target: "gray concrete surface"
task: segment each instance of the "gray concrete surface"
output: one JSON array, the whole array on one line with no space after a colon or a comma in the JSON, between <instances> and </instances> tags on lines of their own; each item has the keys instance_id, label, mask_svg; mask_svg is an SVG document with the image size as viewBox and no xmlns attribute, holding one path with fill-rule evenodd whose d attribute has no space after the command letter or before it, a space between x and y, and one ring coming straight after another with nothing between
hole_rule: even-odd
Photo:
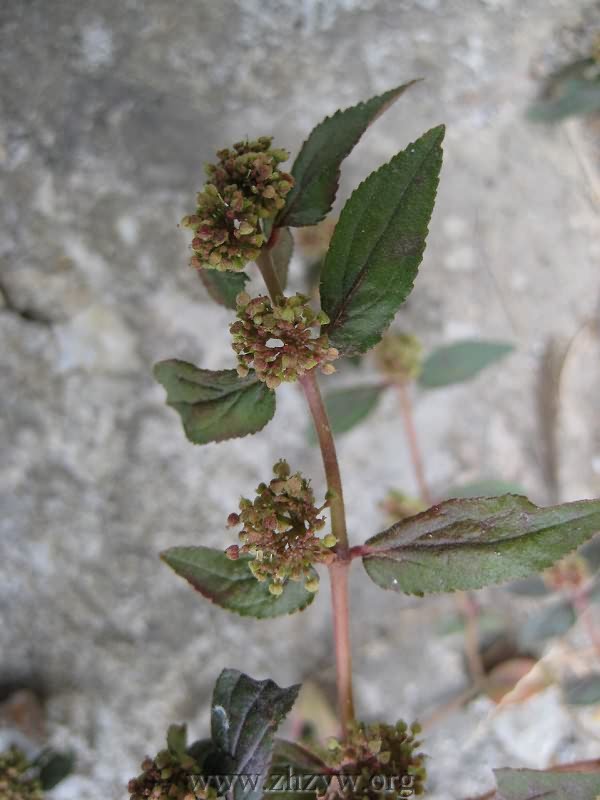
<instances>
[{"instance_id":1,"label":"gray concrete surface","mask_svg":"<svg viewBox=\"0 0 600 800\"><path fill-rule=\"evenodd\" d=\"M320 481L319 458L304 445L305 410L294 386L280 391L276 420L260 436L202 449L187 444L150 373L152 362L173 355L212 368L234 364L226 330L229 313L210 304L196 276L186 267L188 236L176 227L202 181L202 165L218 147L242 137L274 132L278 144L296 151L307 131L327 113L418 75L427 79L378 122L345 165L341 195L425 129L444 120L448 124L443 175L428 248L414 294L397 321L432 345L467 335L512 339L518 351L498 369L463 387L418 396L415 405L429 480L435 489L489 473L522 483L537 502L600 495L600 342L589 321L598 318L600 252L596 128L576 120L551 129L531 127L522 116L538 85L533 74L564 55L558 32L575 23L587 4L567 0L217 0L206 2L114 0L6 0L0 9L1 347L0 683L40 683L48 693L49 739L78 753L78 774L54 793L59 800L125 797L123 785L145 753L159 748L167 723L186 719L201 734L213 681L225 665L285 682L318 678L330 692L332 658L326 589L307 613L268 624L239 620L201 601L156 559L166 545L229 542L224 519L282 455ZM358 705L363 717L420 716L463 679L459 642L433 633L450 601L417 604L378 592L357 568L352 580ZM490 765L538 765L598 751L550 690L527 705L486 721L490 706L485 700L441 721L428 738L434 800L479 792L491 784ZM415 489L393 395L388 396L367 428L358 429L339 442L352 536L357 543L386 523L377 505L389 486ZM541 436L540 377L550 341L563 345L574 337L562 377L555 449ZM301 263L295 260L292 284L301 285Z\"/></svg>"}]
</instances>

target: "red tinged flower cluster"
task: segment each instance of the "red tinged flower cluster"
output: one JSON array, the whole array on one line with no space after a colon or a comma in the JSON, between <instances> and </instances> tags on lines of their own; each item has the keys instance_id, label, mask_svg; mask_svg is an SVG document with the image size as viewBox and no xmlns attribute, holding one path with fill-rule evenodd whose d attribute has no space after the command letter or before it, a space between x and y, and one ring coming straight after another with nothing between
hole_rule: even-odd
<instances>
[{"instance_id":1,"label":"red tinged flower cluster","mask_svg":"<svg viewBox=\"0 0 600 800\"><path fill-rule=\"evenodd\" d=\"M256 259L266 239L261 220L272 219L285 204L285 198L294 184L292 176L280 170L279 164L290 156L286 150L271 148L272 137L261 137L255 141L237 142L232 148L217 151L218 163L205 165L209 181L197 196L197 208L195 213L184 218L181 224L194 230L192 267L236 271L242 270L246 263Z\"/></svg>"},{"instance_id":2,"label":"red tinged flower cluster","mask_svg":"<svg viewBox=\"0 0 600 800\"><path fill-rule=\"evenodd\" d=\"M326 375L336 371L331 362L339 356L337 349L330 347L327 335L323 334L313 338L311 330L313 326L326 324L329 320L323 311L315 313L307 303L308 298L300 294L290 297L282 297L273 302L266 296L260 296L252 299L244 292L237 297L237 320L229 327L233 338L232 346L238 357L238 373L244 378L252 367L259 378L272 390L284 382L293 381L318 365Z\"/></svg>"},{"instance_id":3,"label":"red tinged flower cluster","mask_svg":"<svg viewBox=\"0 0 600 800\"><path fill-rule=\"evenodd\" d=\"M243 525L239 537L242 546L233 545L226 550L228 557L234 560L245 554L250 554L255 557L249 563L250 570L259 581L269 581L269 588L272 594L279 595L288 579L296 581L304 580L305 589L315 592L318 588L318 580L311 566L317 563L327 563L333 559L332 547L336 545L336 538L331 533L321 539L316 535L326 524L321 514L325 506L317 508L314 503L314 495L309 482L299 473L292 474L286 461L281 460L272 468L275 476L268 484L262 483L257 487L255 500L242 498L239 505L240 513L232 513L228 519L228 526Z\"/></svg>"},{"instance_id":4,"label":"red tinged flower cluster","mask_svg":"<svg viewBox=\"0 0 600 800\"><path fill-rule=\"evenodd\" d=\"M326 761L336 773L363 777L353 782L354 788L350 784L343 794L351 800L380 800L383 792L374 785L375 781L387 778L395 779L393 794L387 794L391 798L409 797L423 795L426 770L424 765L425 757L419 750L421 743L417 738L422 728L415 722L409 727L405 721L399 721L395 726L381 723L367 724L354 720L349 727L347 738L343 743L335 739L330 740Z\"/></svg>"}]
</instances>

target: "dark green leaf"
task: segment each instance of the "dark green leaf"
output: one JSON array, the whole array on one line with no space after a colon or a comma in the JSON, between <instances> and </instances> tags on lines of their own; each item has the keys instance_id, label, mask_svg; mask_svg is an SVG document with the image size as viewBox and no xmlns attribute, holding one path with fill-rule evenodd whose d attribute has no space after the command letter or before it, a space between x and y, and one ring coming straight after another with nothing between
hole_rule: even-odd
<instances>
[{"instance_id":1,"label":"dark green leaf","mask_svg":"<svg viewBox=\"0 0 600 800\"><path fill-rule=\"evenodd\" d=\"M235 370L211 371L198 368L191 364L174 359L160 362L154 366L154 377L167 390L167 403L180 414L187 438L195 444L217 442L258 432L270 421L275 411L275 393L258 380L253 371L245 378L240 378Z\"/></svg>"},{"instance_id":2,"label":"dark green leaf","mask_svg":"<svg viewBox=\"0 0 600 800\"><path fill-rule=\"evenodd\" d=\"M187 748L187 754L193 758L202 773L205 774L205 762L215 753L215 747L211 739L208 738L195 741Z\"/></svg>"},{"instance_id":3,"label":"dark green leaf","mask_svg":"<svg viewBox=\"0 0 600 800\"><path fill-rule=\"evenodd\" d=\"M271 250L271 254L276 275L283 290L285 290L287 285L289 266L293 253L294 245L294 241L291 233L288 228L282 228L277 230L277 238L275 244Z\"/></svg>"},{"instance_id":4,"label":"dark green leaf","mask_svg":"<svg viewBox=\"0 0 600 800\"><path fill-rule=\"evenodd\" d=\"M545 800L596 800L600 789L600 775L577 772L550 772L525 769L512 769L504 768L494 770L498 786L498 800Z\"/></svg>"},{"instance_id":5,"label":"dark green leaf","mask_svg":"<svg viewBox=\"0 0 600 800\"><path fill-rule=\"evenodd\" d=\"M573 115L592 113L600 109L600 65L592 58L580 60L566 66L555 73L546 81L541 98L531 106L528 112L529 119L536 122L555 122Z\"/></svg>"},{"instance_id":6,"label":"dark green leaf","mask_svg":"<svg viewBox=\"0 0 600 800\"><path fill-rule=\"evenodd\" d=\"M411 290L423 255L428 227L434 204L442 160L443 125L431 130L367 178L354 192L344 207L337 223L321 274L321 305L331 320L326 330L333 345L346 355L364 352L376 344Z\"/></svg>"},{"instance_id":7,"label":"dark green leaf","mask_svg":"<svg viewBox=\"0 0 600 800\"><path fill-rule=\"evenodd\" d=\"M600 570L600 536L596 536L581 549L581 555L587 560L589 569L593 572Z\"/></svg>"},{"instance_id":8,"label":"dark green leaf","mask_svg":"<svg viewBox=\"0 0 600 800\"><path fill-rule=\"evenodd\" d=\"M236 296L243 291L246 283L250 278L245 272L221 271L210 269L199 269L199 276L208 292L211 298L221 305L233 310L236 310Z\"/></svg>"},{"instance_id":9,"label":"dark green leaf","mask_svg":"<svg viewBox=\"0 0 600 800\"><path fill-rule=\"evenodd\" d=\"M187 729L185 724L177 725L176 723L169 726L167 734L167 746L170 753L176 757L181 757L186 754L187 744Z\"/></svg>"},{"instance_id":10,"label":"dark green leaf","mask_svg":"<svg viewBox=\"0 0 600 800\"><path fill-rule=\"evenodd\" d=\"M424 388L436 388L463 382L476 376L481 370L502 358L514 349L510 343L478 340L464 340L438 348L427 357L423 365L422 371L418 379L419 385Z\"/></svg>"},{"instance_id":11,"label":"dark green leaf","mask_svg":"<svg viewBox=\"0 0 600 800\"><path fill-rule=\"evenodd\" d=\"M374 582L383 588L413 594L475 589L485 586L524 577L544 569L578 547L600 529L600 500L586 500L545 508L538 508L526 498L514 495L507 495L496 498L456 499L443 502L420 514L400 522L365 542L372 552L362 559L367 572Z\"/></svg>"},{"instance_id":12,"label":"dark green leaf","mask_svg":"<svg viewBox=\"0 0 600 800\"><path fill-rule=\"evenodd\" d=\"M291 766L297 770L307 774L311 773L318 774L326 769L326 765L320 757L298 744L293 742L281 739L276 739L273 756L273 769Z\"/></svg>"},{"instance_id":13,"label":"dark green leaf","mask_svg":"<svg viewBox=\"0 0 600 800\"><path fill-rule=\"evenodd\" d=\"M563 690L566 702L571 705L594 705L600 703L600 673L596 672L581 678L569 681L563 686Z\"/></svg>"},{"instance_id":14,"label":"dark green leaf","mask_svg":"<svg viewBox=\"0 0 600 800\"><path fill-rule=\"evenodd\" d=\"M283 689L270 680L257 681L235 670L226 669L222 672L215 687L212 704L211 729L213 742L220 751L218 758L212 765L218 768L219 774L257 776L266 776L272 757L275 731L292 707L296 699L300 686L296 685ZM233 789L233 797L251 800L262 797L262 780L255 790L246 791L239 781Z\"/></svg>"},{"instance_id":15,"label":"dark green leaf","mask_svg":"<svg viewBox=\"0 0 600 800\"><path fill-rule=\"evenodd\" d=\"M70 775L73 771L75 763L75 757L73 753L67 752L60 752L52 750L45 750L36 761L36 765L39 765L39 779L44 791L49 791Z\"/></svg>"},{"instance_id":16,"label":"dark green leaf","mask_svg":"<svg viewBox=\"0 0 600 800\"><path fill-rule=\"evenodd\" d=\"M244 616L252 616L258 618L268 618L287 614L302 610L312 602L315 594L305 590L302 582L287 581L282 594L276 597L269 592L267 582L260 582L255 579L248 567L249 556L244 556L235 561L229 559L222 551L200 546L171 548L161 554L161 558L179 575L184 578L198 591L204 596L221 607Z\"/></svg>"},{"instance_id":17,"label":"dark green leaf","mask_svg":"<svg viewBox=\"0 0 600 800\"><path fill-rule=\"evenodd\" d=\"M505 494L515 494L524 495L524 490L520 485L511 482L494 479L483 479L452 487L448 489L444 492L444 499L461 498L490 497L499 496Z\"/></svg>"},{"instance_id":18,"label":"dark green leaf","mask_svg":"<svg viewBox=\"0 0 600 800\"><path fill-rule=\"evenodd\" d=\"M544 581L540 576L530 576L530 577L515 581L509 584L506 588L512 593L528 597L540 597L548 595L551 591Z\"/></svg>"},{"instance_id":19,"label":"dark green leaf","mask_svg":"<svg viewBox=\"0 0 600 800\"><path fill-rule=\"evenodd\" d=\"M347 432L368 417L377 405L381 394L385 387L381 386L359 386L330 392L325 395L324 400L333 434L341 434ZM309 436L311 442L316 444L316 436L312 427Z\"/></svg>"},{"instance_id":20,"label":"dark green leaf","mask_svg":"<svg viewBox=\"0 0 600 800\"><path fill-rule=\"evenodd\" d=\"M539 611L533 612L518 632L518 640L521 648L526 651L537 649L549 639L564 635L578 620L570 602L561 599L552 603Z\"/></svg>"},{"instance_id":21,"label":"dark green leaf","mask_svg":"<svg viewBox=\"0 0 600 800\"><path fill-rule=\"evenodd\" d=\"M287 197L286 204L279 217L277 225L301 226L314 225L324 218L331 208L338 189L341 162L346 158L371 123L379 116L408 88L417 81L412 81L358 105L336 112L332 117L328 117L313 130L301 148L292 168L295 184Z\"/></svg>"}]
</instances>

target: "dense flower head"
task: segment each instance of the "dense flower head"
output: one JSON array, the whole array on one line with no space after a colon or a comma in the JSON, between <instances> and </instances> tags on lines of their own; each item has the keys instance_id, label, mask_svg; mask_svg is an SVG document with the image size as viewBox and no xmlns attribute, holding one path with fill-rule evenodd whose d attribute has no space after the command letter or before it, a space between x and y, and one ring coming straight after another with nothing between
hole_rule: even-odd
<instances>
[{"instance_id":1,"label":"dense flower head","mask_svg":"<svg viewBox=\"0 0 600 800\"><path fill-rule=\"evenodd\" d=\"M260 296L252 299L244 291L237 297L237 320L229 327L233 337L232 346L238 356L238 373L243 377L248 374L249 368L254 368L258 378L266 383L269 388L276 388L282 382L293 381L318 365L324 373L330 374L336 370L330 362L339 356L337 349L330 347L327 335L312 337L311 327L329 322L324 312L314 312L307 303L308 298L300 294L290 297L280 297L274 303L268 296Z\"/></svg>"},{"instance_id":2,"label":"dense flower head","mask_svg":"<svg viewBox=\"0 0 600 800\"><path fill-rule=\"evenodd\" d=\"M130 780L128 784L128 791L130 795L130 800L196 800L197 795L195 789L192 776L200 772L194 759L190 757L181 758L166 749L159 752L154 759L146 756L141 766L142 771L139 776Z\"/></svg>"},{"instance_id":3,"label":"dense flower head","mask_svg":"<svg viewBox=\"0 0 600 800\"><path fill-rule=\"evenodd\" d=\"M422 366L422 346L419 340L410 334L394 333L387 333L376 349L376 356L379 367L384 374L394 382L404 382L416 379L420 374Z\"/></svg>"},{"instance_id":4,"label":"dense flower head","mask_svg":"<svg viewBox=\"0 0 600 800\"><path fill-rule=\"evenodd\" d=\"M330 741L326 758L330 766L338 773L359 776L363 779L355 782L354 789L348 783L344 795L355 800L379 800L383 798L410 797L423 794L426 771L424 764L425 756L419 750L421 742L416 738L422 729L416 722L409 726L403 720L392 726L384 723L370 724L354 721L350 726L347 738L343 743L335 739ZM382 783L384 778L395 779L386 781L386 794L384 795L378 781Z\"/></svg>"},{"instance_id":5,"label":"dense flower head","mask_svg":"<svg viewBox=\"0 0 600 800\"><path fill-rule=\"evenodd\" d=\"M24 754L16 748L12 747L5 752L0 753L0 799L5 800L43 800L43 794L41 784L37 778L31 776L32 766Z\"/></svg>"},{"instance_id":6,"label":"dense flower head","mask_svg":"<svg viewBox=\"0 0 600 800\"><path fill-rule=\"evenodd\" d=\"M289 158L289 154L285 149L271 149L272 137L265 136L253 141L244 141L234 144L231 149L223 149L217 152L219 160L217 164L206 164L206 172L210 182L218 188L235 185L243 192L244 196L254 199L258 215L262 218L273 217L284 205L286 196L294 185L293 177L279 169L279 164Z\"/></svg>"},{"instance_id":7,"label":"dense flower head","mask_svg":"<svg viewBox=\"0 0 600 800\"><path fill-rule=\"evenodd\" d=\"M195 213L184 218L181 224L194 230L192 267L237 271L242 270L247 262L255 260L266 240L261 220L273 218L285 204L285 198L295 182L292 176L279 169L279 164L290 156L286 150L271 148L271 137L262 137L255 141L238 142L230 149L223 149L217 153L218 163L205 165L209 181L197 196L197 208Z\"/></svg>"},{"instance_id":8,"label":"dense flower head","mask_svg":"<svg viewBox=\"0 0 600 800\"><path fill-rule=\"evenodd\" d=\"M269 580L269 588L272 594L280 595L287 579L298 581L304 579L306 589L315 592L318 588L318 581L311 566L316 563L326 563L334 557L331 549L336 543L336 539L331 533L320 539L316 534L325 526L325 519L321 515L324 507L317 508L309 481L299 473L292 474L287 461L281 460L272 467L275 477L269 484L262 483L257 487L255 500L242 498L239 505L240 512L231 514L228 519L229 526L243 525L239 536L242 546L233 545L225 551L230 558L237 559L240 554L251 554L255 558L249 562L249 569L259 581Z\"/></svg>"},{"instance_id":9,"label":"dense flower head","mask_svg":"<svg viewBox=\"0 0 600 800\"><path fill-rule=\"evenodd\" d=\"M198 194L198 206L196 214L184 218L182 224L195 231L191 246L195 254L190 263L197 268L212 268L221 271L231 270L236 271L242 270L247 262L256 259L265 240L253 202L245 197L236 186L224 187L220 192L213 184L207 184L202 192Z\"/></svg>"}]
</instances>

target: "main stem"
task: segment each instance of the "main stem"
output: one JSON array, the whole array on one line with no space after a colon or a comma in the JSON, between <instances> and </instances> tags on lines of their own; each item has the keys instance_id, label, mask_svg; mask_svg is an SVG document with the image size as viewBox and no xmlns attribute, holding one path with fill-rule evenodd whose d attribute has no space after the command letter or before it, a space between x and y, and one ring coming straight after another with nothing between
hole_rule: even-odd
<instances>
[{"instance_id":1,"label":"main stem","mask_svg":"<svg viewBox=\"0 0 600 800\"><path fill-rule=\"evenodd\" d=\"M346 524L342 482L334 440L326 410L314 372L313 369L303 375L299 380L305 395L314 423L321 451L328 490L327 497L331 515L332 532L337 540L335 560L329 567L332 603L333 629L335 646L337 689L342 738L346 739L349 725L354 718L349 612L348 573L351 562ZM283 291L274 266L271 250L267 246L257 258L257 263L272 299L283 296Z\"/></svg>"}]
</instances>

